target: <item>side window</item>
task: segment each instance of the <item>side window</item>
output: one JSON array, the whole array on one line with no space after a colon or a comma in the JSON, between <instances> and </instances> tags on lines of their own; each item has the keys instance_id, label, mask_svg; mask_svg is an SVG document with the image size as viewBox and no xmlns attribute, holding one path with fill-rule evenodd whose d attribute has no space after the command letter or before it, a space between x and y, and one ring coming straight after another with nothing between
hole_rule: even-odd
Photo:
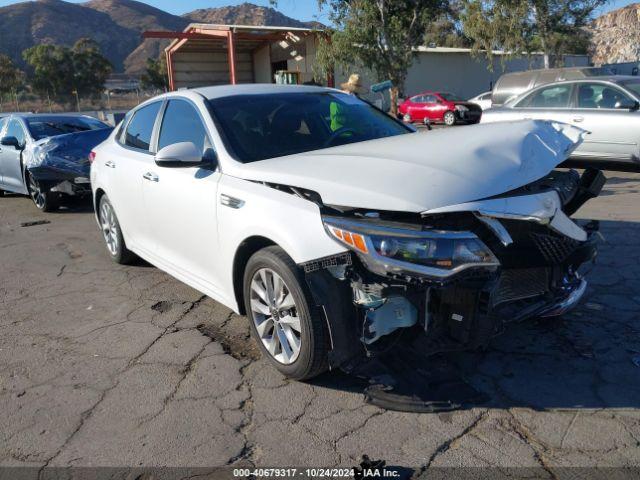
<instances>
[{"instance_id":1,"label":"side window","mask_svg":"<svg viewBox=\"0 0 640 480\"><path fill-rule=\"evenodd\" d=\"M570 84L564 84L543 88L538 90L519 102L515 108L564 108L568 107L572 85Z\"/></svg>"},{"instance_id":2,"label":"side window","mask_svg":"<svg viewBox=\"0 0 640 480\"><path fill-rule=\"evenodd\" d=\"M620 102L627 103L633 102L626 94L616 88L604 84L592 83L579 84L578 91L578 108L600 108L611 109L616 108L616 104Z\"/></svg>"},{"instance_id":3,"label":"side window","mask_svg":"<svg viewBox=\"0 0 640 480\"><path fill-rule=\"evenodd\" d=\"M127 146L143 150L149 150L155 121L158 113L161 106L161 102L157 102L146 106L136 111L133 116L127 127L124 138L124 142Z\"/></svg>"},{"instance_id":4,"label":"side window","mask_svg":"<svg viewBox=\"0 0 640 480\"><path fill-rule=\"evenodd\" d=\"M438 99L436 96L432 95L428 95L426 96L425 97L425 103L438 103Z\"/></svg>"},{"instance_id":5,"label":"side window","mask_svg":"<svg viewBox=\"0 0 640 480\"><path fill-rule=\"evenodd\" d=\"M22 126L18 120L13 119L9 121L5 135L5 136L10 137L15 137L22 146L25 142L25 135L24 130Z\"/></svg>"},{"instance_id":6,"label":"side window","mask_svg":"<svg viewBox=\"0 0 640 480\"><path fill-rule=\"evenodd\" d=\"M424 97L420 95L416 95L410 99L412 103L423 103L424 101Z\"/></svg>"},{"instance_id":7,"label":"side window","mask_svg":"<svg viewBox=\"0 0 640 480\"><path fill-rule=\"evenodd\" d=\"M162 122L158 144L158 150L169 145L182 142L191 142L205 155L212 147L205 127L196 109L189 102L182 100L169 100Z\"/></svg>"}]
</instances>

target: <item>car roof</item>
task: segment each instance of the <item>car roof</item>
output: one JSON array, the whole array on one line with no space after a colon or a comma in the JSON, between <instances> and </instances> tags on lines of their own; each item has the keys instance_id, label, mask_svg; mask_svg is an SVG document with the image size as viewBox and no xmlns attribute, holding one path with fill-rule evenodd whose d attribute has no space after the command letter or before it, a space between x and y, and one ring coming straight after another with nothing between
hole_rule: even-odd
<instances>
[{"instance_id":1,"label":"car roof","mask_svg":"<svg viewBox=\"0 0 640 480\"><path fill-rule=\"evenodd\" d=\"M304 93L333 92L340 91L332 88L315 86L297 85L262 84L241 84L237 85L226 85L203 87L196 88L188 90L198 93L208 99L212 99L238 95L252 95L282 93ZM181 92L179 89L175 94Z\"/></svg>"}]
</instances>

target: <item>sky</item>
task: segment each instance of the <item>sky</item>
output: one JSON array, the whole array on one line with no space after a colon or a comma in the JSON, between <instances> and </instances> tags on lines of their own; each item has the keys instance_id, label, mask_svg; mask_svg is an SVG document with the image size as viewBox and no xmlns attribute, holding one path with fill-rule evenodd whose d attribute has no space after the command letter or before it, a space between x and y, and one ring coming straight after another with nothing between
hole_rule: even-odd
<instances>
[{"instance_id":1,"label":"sky","mask_svg":"<svg viewBox=\"0 0 640 480\"><path fill-rule=\"evenodd\" d=\"M143 2L174 14L182 14L200 8L206 8L240 4L244 1L228 0L153 0ZM278 0L278 10L288 16L302 21L317 20L326 22L326 15L319 11L317 0ZM634 0L611 0L608 4L599 11L602 13L634 3ZM270 6L269 0L246 0L255 4L265 6ZM11 0L0 0L0 7L18 2ZM83 3L84 0L71 0L75 3Z\"/></svg>"}]
</instances>

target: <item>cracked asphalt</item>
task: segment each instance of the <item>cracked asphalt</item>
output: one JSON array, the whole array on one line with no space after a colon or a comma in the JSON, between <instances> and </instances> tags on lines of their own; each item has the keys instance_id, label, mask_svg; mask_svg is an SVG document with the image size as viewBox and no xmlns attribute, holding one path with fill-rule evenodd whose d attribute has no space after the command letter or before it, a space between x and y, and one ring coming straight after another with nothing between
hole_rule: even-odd
<instances>
[{"instance_id":1,"label":"cracked asphalt","mask_svg":"<svg viewBox=\"0 0 640 480\"><path fill-rule=\"evenodd\" d=\"M25 196L0 197L0 412L0 466L165 466L206 467L230 465L281 466L354 466L363 454L414 470L417 477L431 466L533 467L551 478L554 468L564 466L640 466L640 365L640 303L640 174L607 172L609 180L602 195L578 212L579 217L600 219L606 241L591 275L587 301L565 318L512 325L487 351L452 356L473 385L492 397L486 405L438 414L392 413L364 403L360 387L346 376L333 371L310 383L287 381L261 359L249 337L246 320L146 263L123 267L110 262L90 209L78 204L55 214L40 214ZM20 223L47 219L51 223L22 227Z\"/></svg>"}]
</instances>

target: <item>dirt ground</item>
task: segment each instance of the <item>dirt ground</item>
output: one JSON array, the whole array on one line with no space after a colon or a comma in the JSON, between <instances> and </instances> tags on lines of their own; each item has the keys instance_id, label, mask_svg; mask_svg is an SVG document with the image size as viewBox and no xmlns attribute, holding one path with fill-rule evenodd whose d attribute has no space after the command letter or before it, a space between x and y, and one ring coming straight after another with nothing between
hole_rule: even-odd
<instances>
[{"instance_id":1,"label":"dirt ground","mask_svg":"<svg viewBox=\"0 0 640 480\"><path fill-rule=\"evenodd\" d=\"M535 321L512 326L486 353L465 353L456 357L468 380L492 399L486 405L440 414L397 413L365 404L360 388L347 376L333 371L310 383L287 381L261 359L249 338L246 320L148 264L121 267L110 262L89 206L78 205L55 214L40 214L25 196L0 197L0 413L0 466L202 466L245 465L268 466L354 466L363 454L412 469L417 477L430 466L530 467L550 478L557 466L640 466L640 174L607 172L609 180L602 195L581 210L579 217L600 219L605 240L591 278L586 302L561 320ZM46 224L20 226L35 220L48 220Z\"/></svg>"}]
</instances>

